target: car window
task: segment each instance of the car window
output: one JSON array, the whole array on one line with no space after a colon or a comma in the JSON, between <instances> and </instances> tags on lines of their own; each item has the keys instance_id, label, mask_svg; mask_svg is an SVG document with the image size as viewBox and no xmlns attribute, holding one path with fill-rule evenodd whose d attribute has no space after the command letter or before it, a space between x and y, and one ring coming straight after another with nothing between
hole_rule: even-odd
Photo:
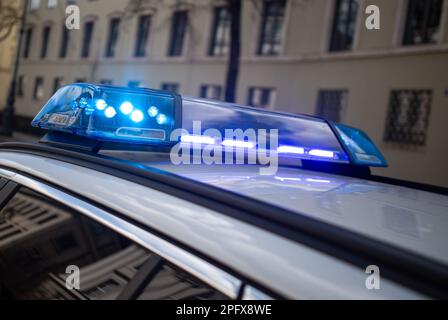
<instances>
[{"instance_id":1,"label":"car window","mask_svg":"<svg viewBox=\"0 0 448 320\"><path fill-rule=\"evenodd\" d=\"M123 293L133 287L142 266L148 261L158 257L153 253L97 222L59 204L28 189L22 187L0 212L0 299L55 299L59 300L74 299L103 300L121 298ZM150 278L142 280L140 286L146 287L139 299L176 299L180 298L201 299L222 299L226 297L182 271L169 265L162 261L161 266Z\"/></svg>"},{"instance_id":2,"label":"car window","mask_svg":"<svg viewBox=\"0 0 448 320\"><path fill-rule=\"evenodd\" d=\"M161 271L157 275L145 288L138 298L138 300L222 300L227 299L226 296L215 290L186 273L170 265L165 265Z\"/></svg>"}]
</instances>

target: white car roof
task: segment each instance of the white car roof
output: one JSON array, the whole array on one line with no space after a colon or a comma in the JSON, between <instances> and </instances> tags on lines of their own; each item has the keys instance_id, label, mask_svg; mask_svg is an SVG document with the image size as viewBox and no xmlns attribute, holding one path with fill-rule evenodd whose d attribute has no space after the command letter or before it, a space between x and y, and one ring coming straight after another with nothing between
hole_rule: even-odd
<instances>
[{"instance_id":1,"label":"white car roof","mask_svg":"<svg viewBox=\"0 0 448 320\"><path fill-rule=\"evenodd\" d=\"M252 198L350 230L405 249L448 265L448 248L446 244L446 230L448 230L448 196L405 187L387 184L356 178L285 167L280 167L276 175L270 176L259 175L259 165L174 165L170 163L150 162L148 166L156 168Z\"/></svg>"},{"instance_id":2,"label":"white car roof","mask_svg":"<svg viewBox=\"0 0 448 320\"><path fill-rule=\"evenodd\" d=\"M262 283L269 288L290 298L323 299L353 298L362 299L398 298L402 299L423 298L420 294L387 279L381 279L381 290L366 290L365 285L365 269L265 230L253 226L239 220L139 184L74 164L37 155L0 150L0 175L21 183L16 174L5 169L9 168L17 172L22 172L74 192L106 207L121 213L162 233L167 234L182 243L186 243L193 249L213 257L228 267L255 281ZM165 165L159 164L161 168Z\"/></svg>"}]
</instances>

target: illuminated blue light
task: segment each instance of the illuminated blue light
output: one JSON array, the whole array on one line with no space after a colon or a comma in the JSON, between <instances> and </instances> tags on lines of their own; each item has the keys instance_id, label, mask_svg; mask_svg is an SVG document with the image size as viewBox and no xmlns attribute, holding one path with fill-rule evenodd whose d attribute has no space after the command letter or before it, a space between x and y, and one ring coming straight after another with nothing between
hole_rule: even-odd
<instances>
[{"instance_id":1,"label":"illuminated blue light","mask_svg":"<svg viewBox=\"0 0 448 320\"><path fill-rule=\"evenodd\" d=\"M302 181L302 179L300 178L290 178L275 176L275 179L278 180L283 181L281 182L288 181L296 181L294 182Z\"/></svg>"},{"instance_id":2,"label":"illuminated blue light","mask_svg":"<svg viewBox=\"0 0 448 320\"><path fill-rule=\"evenodd\" d=\"M143 113L139 110L136 110L132 112L131 117L132 121L136 122L137 123L142 121L144 117Z\"/></svg>"},{"instance_id":3,"label":"illuminated blue light","mask_svg":"<svg viewBox=\"0 0 448 320\"><path fill-rule=\"evenodd\" d=\"M108 118L112 118L117 114L116 110L112 107L107 107L105 110L105 116Z\"/></svg>"},{"instance_id":4,"label":"illuminated blue light","mask_svg":"<svg viewBox=\"0 0 448 320\"><path fill-rule=\"evenodd\" d=\"M299 154L304 154L305 152L304 148L288 146L279 146L277 150L278 153L282 153Z\"/></svg>"},{"instance_id":5,"label":"illuminated blue light","mask_svg":"<svg viewBox=\"0 0 448 320\"><path fill-rule=\"evenodd\" d=\"M309 182L325 183L331 183L331 181L327 180L315 179L309 178L305 179Z\"/></svg>"},{"instance_id":6,"label":"illuminated blue light","mask_svg":"<svg viewBox=\"0 0 448 320\"><path fill-rule=\"evenodd\" d=\"M250 142L235 140L224 140L222 143L223 146L233 147L244 148L252 149L254 148L254 144Z\"/></svg>"},{"instance_id":7,"label":"illuminated blue light","mask_svg":"<svg viewBox=\"0 0 448 320\"><path fill-rule=\"evenodd\" d=\"M96 108L101 111L105 109L107 106L107 104L105 100L101 99L97 100L96 104Z\"/></svg>"},{"instance_id":8,"label":"illuminated blue light","mask_svg":"<svg viewBox=\"0 0 448 320\"><path fill-rule=\"evenodd\" d=\"M156 119L157 123L160 125L165 124L167 120L167 117L163 114L159 114Z\"/></svg>"},{"instance_id":9,"label":"illuminated blue light","mask_svg":"<svg viewBox=\"0 0 448 320\"><path fill-rule=\"evenodd\" d=\"M333 158L334 156L334 152L330 151L317 149L314 149L310 151L309 150L308 154L314 156L328 158Z\"/></svg>"},{"instance_id":10,"label":"illuminated blue light","mask_svg":"<svg viewBox=\"0 0 448 320\"><path fill-rule=\"evenodd\" d=\"M132 104L129 102L125 102L121 104L120 109L120 110L123 114L128 115L132 112L134 108Z\"/></svg>"},{"instance_id":11,"label":"illuminated blue light","mask_svg":"<svg viewBox=\"0 0 448 320\"><path fill-rule=\"evenodd\" d=\"M186 135L185 135L181 137L181 142L190 143L209 144L215 144L215 140L213 138L206 136L205 136Z\"/></svg>"},{"instance_id":12,"label":"illuminated blue light","mask_svg":"<svg viewBox=\"0 0 448 320\"><path fill-rule=\"evenodd\" d=\"M148 110L148 115L153 118L157 116L159 112L158 108L154 106L151 106Z\"/></svg>"}]
</instances>

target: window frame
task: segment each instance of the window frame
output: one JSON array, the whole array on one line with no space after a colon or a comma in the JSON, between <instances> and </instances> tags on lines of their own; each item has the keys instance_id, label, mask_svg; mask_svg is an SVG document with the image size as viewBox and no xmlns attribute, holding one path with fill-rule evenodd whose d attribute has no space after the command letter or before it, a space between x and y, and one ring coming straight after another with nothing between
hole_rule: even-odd
<instances>
[{"instance_id":1,"label":"window frame","mask_svg":"<svg viewBox=\"0 0 448 320\"><path fill-rule=\"evenodd\" d=\"M137 24L135 42L134 50L133 54L134 58L144 58L148 56L148 45L150 41L151 37L151 33L152 15L148 13L149 14L143 14L138 17ZM145 36L143 30L142 26L143 22L143 18L148 20L147 32Z\"/></svg>"},{"instance_id":2,"label":"window frame","mask_svg":"<svg viewBox=\"0 0 448 320\"><path fill-rule=\"evenodd\" d=\"M23 45L22 58L25 60L29 58L30 56L30 48L32 44L33 40L34 27L30 26L28 26L25 32L23 41L24 41Z\"/></svg>"},{"instance_id":3,"label":"window frame","mask_svg":"<svg viewBox=\"0 0 448 320\"><path fill-rule=\"evenodd\" d=\"M247 105L253 107L266 110L270 110L274 108L275 106L277 95L277 88L270 86L272 87L266 86L249 86L248 89L247 94L248 92L247 99ZM253 100L254 93L256 90L260 90L262 95L263 94L268 93L269 97L270 103L266 105L256 105L252 104Z\"/></svg>"},{"instance_id":4,"label":"window frame","mask_svg":"<svg viewBox=\"0 0 448 320\"><path fill-rule=\"evenodd\" d=\"M231 24L231 14L228 6L223 5L214 7L213 14L213 22L212 26L209 46L208 51L208 56L213 57L224 57L229 54L230 50ZM224 30L225 28L224 34L222 38L218 39L218 31L220 24L224 24ZM227 11L226 19L222 18L220 15L223 10ZM215 52L217 47L219 52Z\"/></svg>"},{"instance_id":5,"label":"window frame","mask_svg":"<svg viewBox=\"0 0 448 320\"><path fill-rule=\"evenodd\" d=\"M410 15L411 15L412 5L413 0L406 0L404 7L403 5L404 12L402 13L401 32L399 41L399 45L405 47L431 46L443 43L444 39L444 35L446 15L448 5L447 0L442 0L440 11L439 21L438 26L439 38L435 41L428 41L428 40L417 43L410 41L410 34L412 30L408 30L411 26ZM424 26L424 29L427 30L429 26ZM424 9L429 10L428 7ZM425 13L428 14L428 12Z\"/></svg>"},{"instance_id":6,"label":"window frame","mask_svg":"<svg viewBox=\"0 0 448 320\"><path fill-rule=\"evenodd\" d=\"M349 93L349 89L339 88L322 88L317 91L317 98L315 112L316 116L324 118L329 121L336 122L340 122L343 120L344 116L348 103ZM340 99L339 101L338 119L329 119L321 112L324 107L322 100L326 99L325 94L338 94Z\"/></svg>"},{"instance_id":7,"label":"window frame","mask_svg":"<svg viewBox=\"0 0 448 320\"><path fill-rule=\"evenodd\" d=\"M187 33L188 26L189 22L189 10L177 10L172 13L171 22L171 27L167 55L169 57L179 57L183 56Z\"/></svg>"},{"instance_id":8,"label":"window frame","mask_svg":"<svg viewBox=\"0 0 448 320\"><path fill-rule=\"evenodd\" d=\"M106 45L104 55L105 58L115 58L116 56L116 50L118 45L120 34L120 29L122 22L120 18L118 17L112 17L109 21L108 28L108 32L106 40Z\"/></svg>"},{"instance_id":9,"label":"window frame","mask_svg":"<svg viewBox=\"0 0 448 320\"><path fill-rule=\"evenodd\" d=\"M343 47L339 47L335 39L336 34L337 26L339 22L339 15L342 2L346 0L336 0L333 7L331 24L329 44L328 45L328 51L331 53L345 52L353 50L356 40L357 34L359 33L358 26L359 18L359 14L361 10L362 5L359 0L347 0L349 3L348 16L344 24L345 30L344 38ZM353 32L352 36L351 43L347 43L347 36L349 29L350 23L353 23ZM352 15L352 6L355 2L357 5L356 12Z\"/></svg>"},{"instance_id":10,"label":"window frame","mask_svg":"<svg viewBox=\"0 0 448 320\"><path fill-rule=\"evenodd\" d=\"M38 101L39 101L43 98L44 94L44 92L42 92L42 96L40 98L38 94L39 88L38 86L40 85L42 89L42 91L45 89L43 89L45 81L45 80L42 76L38 76L34 78L33 96L33 100Z\"/></svg>"},{"instance_id":11,"label":"window frame","mask_svg":"<svg viewBox=\"0 0 448 320\"><path fill-rule=\"evenodd\" d=\"M59 58L63 59L67 58L68 54L68 51L70 43L70 31L66 26L64 23L62 26L61 41L59 51Z\"/></svg>"},{"instance_id":12,"label":"window frame","mask_svg":"<svg viewBox=\"0 0 448 320\"><path fill-rule=\"evenodd\" d=\"M285 40L285 33L287 18L288 0L264 0L260 20L259 32L257 44L256 55L261 57L265 56L269 57L281 55L283 48ZM275 43L275 35L270 37L269 41L265 42L266 38L267 31L270 31L272 34L272 30L267 30L266 24L267 24L269 18L273 18L277 26L280 35L280 39L279 43ZM281 17L280 15L270 16L269 13L270 6L278 4L283 3L283 14ZM268 52L263 52L263 46L268 43L270 47ZM281 25L282 26L278 27L279 19L281 19ZM278 45L278 49L274 49L276 45Z\"/></svg>"},{"instance_id":13,"label":"window frame","mask_svg":"<svg viewBox=\"0 0 448 320\"><path fill-rule=\"evenodd\" d=\"M389 91L389 98L387 108L385 124L383 132L383 144L392 145L408 148L425 148L428 144L431 118L434 99L434 90L429 88L421 88L419 89L393 89ZM426 119L421 119L418 117L411 117L410 115L411 111L418 112L416 109L412 110L414 104L418 102L421 103L419 95L423 95L426 94L428 98L428 107L426 111ZM404 115L404 109L403 111L399 100L401 95L407 95L411 95L416 99L409 102L408 110L406 110L406 123L399 127L397 122L399 122L400 115ZM395 137L397 134L401 136L406 134L409 135L412 131L411 129L417 121L423 121L425 126L420 133L414 135L422 135L421 141L414 136L400 139ZM395 101L397 104L393 105Z\"/></svg>"},{"instance_id":14,"label":"window frame","mask_svg":"<svg viewBox=\"0 0 448 320\"><path fill-rule=\"evenodd\" d=\"M48 57L48 53L50 44L50 39L52 31L52 26L48 24L47 24L43 26L42 32L40 56L41 59L45 59Z\"/></svg>"},{"instance_id":15,"label":"window frame","mask_svg":"<svg viewBox=\"0 0 448 320\"><path fill-rule=\"evenodd\" d=\"M92 44L94 38L95 26L95 21L93 20L89 20L84 22L83 27L84 27L84 31L81 38L82 39L81 48L81 59L87 59L91 56ZM91 25L91 29L89 33L87 33L87 25ZM87 39L87 34L89 34L88 38L88 42Z\"/></svg>"}]
</instances>

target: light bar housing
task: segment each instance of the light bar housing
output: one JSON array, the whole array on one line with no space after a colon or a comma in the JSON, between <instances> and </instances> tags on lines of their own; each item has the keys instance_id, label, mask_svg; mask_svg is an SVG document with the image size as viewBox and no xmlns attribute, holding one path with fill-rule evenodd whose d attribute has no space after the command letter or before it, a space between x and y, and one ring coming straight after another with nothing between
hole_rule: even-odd
<instances>
[{"instance_id":1,"label":"light bar housing","mask_svg":"<svg viewBox=\"0 0 448 320\"><path fill-rule=\"evenodd\" d=\"M166 145L173 144L170 140L171 132L181 126L181 95L169 92L139 88L126 88L78 83L60 88L42 109L32 122L33 126L52 131L60 131L101 141L105 141L152 145Z\"/></svg>"},{"instance_id":2,"label":"light bar housing","mask_svg":"<svg viewBox=\"0 0 448 320\"><path fill-rule=\"evenodd\" d=\"M165 146L179 143L190 144L195 149L200 149L207 145L214 145L222 147L223 152L240 149L246 152L263 152L276 153L279 158L307 160L356 166L365 166L386 167L387 163L382 154L368 136L361 130L340 124L328 122L324 119L310 116L277 112L204 99L184 97L174 93L157 90L138 88L126 88L78 83L66 86L58 90L32 122L33 126L52 131L59 131L78 136L90 138L94 141L104 141L155 146ZM247 132L251 130L265 135L264 144L259 141L250 141L249 137L236 138L225 136L228 130ZM176 128L188 134L177 137ZM207 136L209 131L219 132L218 136ZM199 133L194 126L197 122L201 123ZM271 140L272 132L276 132L277 140ZM271 141L277 141L276 145L271 145Z\"/></svg>"}]
</instances>

